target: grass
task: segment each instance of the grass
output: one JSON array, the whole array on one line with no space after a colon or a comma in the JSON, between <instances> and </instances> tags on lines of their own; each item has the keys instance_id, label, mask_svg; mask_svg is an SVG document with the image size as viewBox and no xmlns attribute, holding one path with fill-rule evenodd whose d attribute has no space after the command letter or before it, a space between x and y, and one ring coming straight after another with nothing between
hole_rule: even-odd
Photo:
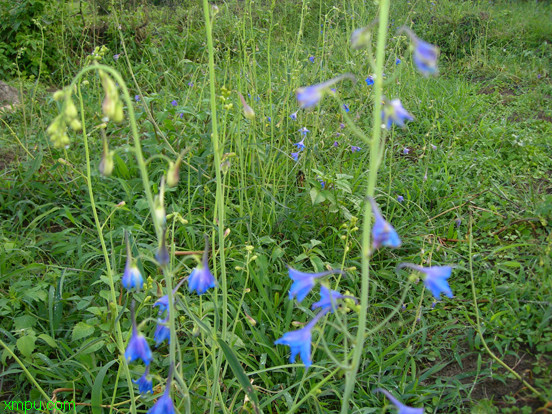
<instances>
[{"instance_id":1,"label":"grass","mask_svg":"<svg viewBox=\"0 0 552 414\"><path fill-rule=\"evenodd\" d=\"M218 216L216 170L221 161L227 285L227 351L210 333L221 327L222 290L199 297L182 288L176 302L177 372L185 381L175 381L172 395L179 412L254 412L240 369L244 371L264 412L339 412L346 378L326 349L340 362L353 351L358 316L354 304L330 317L313 336L312 368L288 363L289 349L272 342L312 318L310 304L319 298L312 294L301 305L288 299L287 265L309 272L347 268L346 277L329 279L333 288L360 297L362 211L370 168L369 145L356 136L339 108L345 102L358 129L370 132L373 88L363 81L371 73L366 54L348 48L351 31L372 22L378 10L372 2L297 2L220 2L213 30L218 130L222 159L217 163L211 142L212 111L209 105L208 56L201 6L147 6L103 16L86 7L83 20L72 7L46 11L46 16L64 19L44 33L63 57L37 80L28 72L13 80L27 91L22 109L0 120L0 330L3 343L0 397L6 400L40 400L40 395L14 358L14 353L49 396L76 401L76 412L101 412L98 402L116 412L129 410L129 390L118 360L115 325L120 323L125 341L130 334L129 297L119 284L125 263L124 229L131 231L134 253L147 280L143 292L134 296L141 333L152 338L157 314L151 309L166 283L154 260L157 244L127 121L101 129L103 90L96 74L89 72L82 94L93 167L91 182L116 281L117 304L111 300L106 267L88 196L82 136L73 133L69 150L55 150L44 131L60 110L46 88L67 86L96 45L110 48L101 61L121 72L134 97L137 124L154 194L170 160L185 150L178 187L165 190L169 240L177 254L172 261L175 281L187 276L197 264L190 252L203 250L204 233L216 240ZM386 318L405 291L404 308L365 343L350 412L380 412L386 400L371 391L380 386L413 407L425 407L426 412L532 412L547 405L487 355L477 331L469 269L472 265L482 333L491 349L550 401L552 397L552 321L551 232L552 208L551 113L552 9L544 2L396 2L391 6L391 28L384 72L395 80L385 85L385 95L399 98L416 119L404 129L394 128L387 140L375 198L403 241L401 249L377 251L372 258L368 330ZM455 297L436 303L420 282L407 290L409 271L394 271L400 261L456 266L449 281ZM409 24L421 38L441 47L440 77L424 79L415 72L406 41L395 34L394 28ZM346 71L357 75L357 84L338 83L337 99L327 96L314 111L299 111L295 121L288 116L297 110L294 89L326 80ZM152 372L155 394L137 398L138 412L147 411L164 390L170 348L165 344L154 350ZM114 174L107 179L98 174L103 130L116 153ZM244 120L236 91L240 91L257 114L254 121ZM310 130L297 163L291 159L302 126ZM217 239L211 269L219 281L221 274ZM132 379L143 375L143 366L130 364ZM117 17L126 50L121 48Z\"/></svg>"}]
</instances>

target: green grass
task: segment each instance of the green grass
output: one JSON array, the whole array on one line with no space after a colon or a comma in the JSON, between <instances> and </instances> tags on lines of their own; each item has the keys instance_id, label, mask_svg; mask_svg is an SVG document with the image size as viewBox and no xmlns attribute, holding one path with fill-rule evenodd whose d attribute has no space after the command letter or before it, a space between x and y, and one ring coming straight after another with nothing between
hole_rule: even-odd
<instances>
[{"instance_id":1,"label":"green grass","mask_svg":"<svg viewBox=\"0 0 552 414\"><path fill-rule=\"evenodd\" d=\"M449 281L455 297L436 303L420 282L412 285L405 298L405 307L378 333L367 337L353 398L354 413L381 412L386 400L372 390L385 387L406 404L433 412L484 412L529 413L546 404L490 358L477 335L469 269L472 261L483 334L491 349L550 401L552 397L552 232L552 110L552 10L547 2L395 2L391 5L391 28L384 72L395 80L385 85L385 96L398 97L415 118L405 129L394 128L387 140L375 195L385 217L397 230L403 242L401 249L376 251L371 261L369 330L390 314L406 288L409 272L394 269L401 262L456 266ZM301 1L220 3L213 28L219 138L230 165L223 172L226 271L228 283L228 329L226 339L238 360L227 354L219 372L216 361L221 349L209 332L221 326L222 289L199 297L182 288L177 299L177 370L189 389L191 412L255 412L246 400L238 366L246 372L264 413L285 413L307 396L295 412L339 413L346 375L325 352L326 346L340 362L352 349L358 318L354 306L329 318L313 338L313 367L288 364L289 349L272 342L312 318L310 304L319 298L313 292L301 305L288 299L287 265L306 271L323 271L328 266L348 269L346 277L329 279L333 287L360 296L362 214L369 171L369 147L344 122L338 101L328 95L314 111L299 111L296 122L288 116L297 110L294 90L350 71L358 77L358 84L338 83L338 98L350 107L349 115L366 135L372 128L372 88L363 81L371 73L366 54L349 48L351 30L371 23L378 11L373 2ZM141 102L133 105L154 194L168 166L161 154L173 160L186 148L178 187L165 191L169 238L176 251L200 251L205 233L216 239L216 166L211 139L207 50L201 5L182 7L139 7L118 15L128 54L114 61L111 55L123 52L114 15L99 15L85 7L84 22L74 7L59 12L57 3L46 8L45 18L58 22L44 32L49 51L53 44L62 59L46 58L39 83L26 72L11 82L27 91L22 108L0 120L0 338L12 352L1 348L0 400L38 400L40 396L11 354L15 353L47 394L67 387L57 398L91 405L94 400L127 413L129 393L122 365L105 366L118 358L114 326L119 321L125 341L130 331L129 297L121 287L116 307L111 301L105 263L94 221L86 185L84 148L81 135L73 133L69 150L54 149L45 131L60 109L45 88L67 86L96 45L110 48L102 61L121 72L133 95L142 93ZM93 166L92 184L118 290L125 262L124 229L131 231L134 252L147 279L144 291L134 295L141 332L152 339L157 313L151 309L166 283L153 258L158 247L127 121L105 128L111 150L116 149L114 174L106 179L96 170L101 158L103 89L96 73L88 73L82 91ZM415 72L406 41L395 35L394 27L410 25L422 39L441 46L440 77L425 79ZM170 348L165 344L154 350L152 373L156 393L164 391ZM174 258L175 280L188 276L197 263L187 254ZM240 91L257 113L254 122L244 120L236 91ZM290 158L303 126L310 130L297 164ZM172 396L180 412L186 412L186 391L177 380ZM158 396L146 395L136 400L139 412L147 411ZM143 375L142 365L130 364L133 379ZM220 278L218 251L211 270ZM146 104L159 128L153 125L142 104ZM90 412L90 405L79 405L76 412ZM363 149L352 154L351 144Z\"/></svg>"}]
</instances>

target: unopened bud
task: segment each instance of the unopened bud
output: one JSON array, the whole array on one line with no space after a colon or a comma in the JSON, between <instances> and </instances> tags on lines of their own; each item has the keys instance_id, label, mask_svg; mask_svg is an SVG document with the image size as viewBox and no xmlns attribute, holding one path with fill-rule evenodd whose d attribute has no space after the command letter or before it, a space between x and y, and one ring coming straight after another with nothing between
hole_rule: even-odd
<instances>
[{"instance_id":1,"label":"unopened bud","mask_svg":"<svg viewBox=\"0 0 552 414\"><path fill-rule=\"evenodd\" d=\"M56 101L60 101L65 95L65 92L61 90L57 90L53 95L53 99Z\"/></svg>"},{"instance_id":2,"label":"unopened bud","mask_svg":"<svg viewBox=\"0 0 552 414\"><path fill-rule=\"evenodd\" d=\"M74 131L78 131L82 129L82 125L80 121L76 119L74 119L70 122L70 126Z\"/></svg>"},{"instance_id":3,"label":"unopened bud","mask_svg":"<svg viewBox=\"0 0 552 414\"><path fill-rule=\"evenodd\" d=\"M169 162L169 168L167 174L167 178L166 180L168 187L176 187L179 181L179 176L180 158L175 162L177 163Z\"/></svg>"},{"instance_id":4,"label":"unopened bud","mask_svg":"<svg viewBox=\"0 0 552 414\"><path fill-rule=\"evenodd\" d=\"M115 103L113 117L111 118L115 123L119 123L123 121L124 117L123 108L123 104L121 100L117 100Z\"/></svg>"},{"instance_id":5,"label":"unopened bud","mask_svg":"<svg viewBox=\"0 0 552 414\"><path fill-rule=\"evenodd\" d=\"M70 97L66 98L66 103L64 111L65 116L70 120L74 119L76 118L78 114L77 109L75 105Z\"/></svg>"},{"instance_id":6,"label":"unopened bud","mask_svg":"<svg viewBox=\"0 0 552 414\"><path fill-rule=\"evenodd\" d=\"M248 120L252 120L255 118L255 114L253 110L246 102L243 96L239 91L238 94L238 95L242 104L244 113L244 115Z\"/></svg>"},{"instance_id":7,"label":"unopened bud","mask_svg":"<svg viewBox=\"0 0 552 414\"><path fill-rule=\"evenodd\" d=\"M105 151L100 162L99 166L99 170L102 175L106 177L110 176L112 174L114 167L114 163L113 159L114 151L106 150L108 151Z\"/></svg>"}]
</instances>

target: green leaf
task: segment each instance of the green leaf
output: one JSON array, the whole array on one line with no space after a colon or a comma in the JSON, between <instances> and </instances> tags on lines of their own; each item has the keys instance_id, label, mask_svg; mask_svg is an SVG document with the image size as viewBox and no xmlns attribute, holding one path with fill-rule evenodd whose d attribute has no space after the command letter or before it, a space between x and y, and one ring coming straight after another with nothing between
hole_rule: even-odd
<instances>
[{"instance_id":1,"label":"green leaf","mask_svg":"<svg viewBox=\"0 0 552 414\"><path fill-rule=\"evenodd\" d=\"M326 198L325 197L320 190L314 187L309 191L311 198L313 206L314 205L324 202Z\"/></svg>"},{"instance_id":2,"label":"green leaf","mask_svg":"<svg viewBox=\"0 0 552 414\"><path fill-rule=\"evenodd\" d=\"M34 351L35 350L35 346L36 338L34 335L27 335L22 337L17 340L16 345L21 354L26 357L30 357Z\"/></svg>"},{"instance_id":3,"label":"green leaf","mask_svg":"<svg viewBox=\"0 0 552 414\"><path fill-rule=\"evenodd\" d=\"M38 336L38 338L42 339L45 342L51 347L53 348L57 348L57 344L55 340L49 335L43 333Z\"/></svg>"},{"instance_id":4,"label":"green leaf","mask_svg":"<svg viewBox=\"0 0 552 414\"><path fill-rule=\"evenodd\" d=\"M100 407L101 403L103 382L108 369L118 360L116 359L111 361L104 366L99 370L98 374L95 378L91 393L91 405L93 414L102 414L102 408Z\"/></svg>"},{"instance_id":5,"label":"green leaf","mask_svg":"<svg viewBox=\"0 0 552 414\"><path fill-rule=\"evenodd\" d=\"M30 315L24 315L22 316L16 317L14 320L14 326L16 330L19 330L26 329L34 327L37 322L36 318Z\"/></svg>"},{"instance_id":6,"label":"green leaf","mask_svg":"<svg viewBox=\"0 0 552 414\"><path fill-rule=\"evenodd\" d=\"M94 327L84 322L80 322L74 327L72 335L72 340L75 341L89 336L93 334L94 330Z\"/></svg>"},{"instance_id":7,"label":"green leaf","mask_svg":"<svg viewBox=\"0 0 552 414\"><path fill-rule=\"evenodd\" d=\"M246 374L238 360L235 354L228 344L220 338L217 340L224 354L231 369L242 388L254 406L255 413L259 413L259 402L256 394Z\"/></svg>"}]
</instances>

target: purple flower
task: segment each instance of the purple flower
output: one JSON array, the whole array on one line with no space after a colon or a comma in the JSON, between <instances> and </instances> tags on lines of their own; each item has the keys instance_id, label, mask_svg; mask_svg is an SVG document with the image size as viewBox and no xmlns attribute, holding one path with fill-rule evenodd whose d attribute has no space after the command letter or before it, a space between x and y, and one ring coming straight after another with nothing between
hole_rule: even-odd
<instances>
[{"instance_id":1,"label":"purple flower","mask_svg":"<svg viewBox=\"0 0 552 414\"><path fill-rule=\"evenodd\" d=\"M214 277L210 271L208 267L208 252L209 250L208 239L206 239L206 244L203 255L202 261L192 272L188 278L188 285L189 291L196 291L198 295L205 293L208 289L216 286L216 281Z\"/></svg>"},{"instance_id":2,"label":"purple flower","mask_svg":"<svg viewBox=\"0 0 552 414\"><path fill-rule=\"evenodd\" d=\"M447 297L452 298L453 294L447 280L451 276L452 266L434 266L425 268L411 263L401 263L398 268L408 267L425 274L424 283L425 287L430 290L433 296L438 300L440 299L440 293L444 293Z\"/></svg>"},{"instance_id":3,"label":"purple flower","mask_svg":"<svg viewBox=\"0 0 552 414\"><path fill-rule=\"evenodd\" d=\"M140 95L135 95L135 97L134 97L136 102L139 102L141 100Z\"/></svg>"},{"instance_id":4,"label":"purple flower","mask_svg":"<svg viewBox=\"0 0 552 414\"><path fill-rule=\"evenodd\" d=\"M418 70L425 76L434 75L438 73L437 62L439 55L439 48L420 39L408 28L403 26L399 31L402 32L406 32L410 38L412 43L414 44L413 57L414 62Z\"/></svg>"},{"instance_id":5,"label":"purple flower","mask_svg":"<svg viewBox=\"0 0 552 414\"><path fill-rule=\"evenodd\" d=\"M338 147L339 146L339 142L338 141L334 141L333 145L334 147Z\"/></svg>"},{"instance_id":6,"label":"purple flower","mask_svg":"<svg viewBox=\"0 0 552 414\"><path fill-rule=\"evenodd\" d=\"M403 154L405 155L409 154L410 150L410 149L405 147L403 150Z\"/></svg>"},{"instance_id":7,"label":"purple flower","mask_svg":"<svg viewBox=\"0 0 552 414\"><path fill-rule=\"evenodd\" d=\"M292 268L288 266L289 276L293 281L292 285L289 291L289 296L290 300L296 297L298 302L302 301L312 289L315 285L315 279L326 276L332 274L343 274L342 270L332 270L319 273L307 273L301 272Z\"/></svg>"},{"instance_id":8,"label":"purple flower","mask_svg":"<svg viewBox=\"0 0 552 414\"><path fill-rule=\"evenodd\" d=\"M404 197L401 195L400 194L397 198L397 201L401 203L404 201Z\"/></svg>"},{"instance_id":9,"label":"purple flower","mask_svg":"<svg viewBox=\"0 0 552 414\"><path fill-rule=\"evenodd\" d=\"M437 148L437 146L433 144L431 144L431 146L432 150L436 150Z\"/></svg>"},{"instance_id":10,"label":"purple flower","mask_svg":"<svg viewBox=\"0 0 552 414\"><path fill-rule=\"evenodd\" d=\"M374 389L374 393L378 392L382 393L387 396L388 399L396 406L398 410L398 414L423 414L424 409L422 408L415 408L409 407L405 405L400 402L392 395L387 391L379 388L375 390Z\"/></svg>"},{"instance_id":11,"label":"purple flower","mask_svg":"<svg viewBox=\"0 0 552 414\"><path fill-rule=\"evenodd\" d=\"M455 221L456 225L456 227L460 227L462 222L463 221L459 218L458 217Z\"/></svg>"},{"instance_id":12,"label":"purple flower","mask_svg":"<svg viewBox=\"0 0 552 414\"><path fill-rule=\"evenodd\" d=\"M128 239L128 235L125 231L125 238L127 254L126 264L125 266L124 273L121 280L122 285L128 290L131 290L135 288L138 290L142 289L144 283L143 278L132 256L130 248L130 244Z\"/></svg>"},{"instance_id":13,"label":"purple flower","mask_svg":"<svg viewBox=\"0 0 552 414\"><path fill-rule=\"evenodd\" d=\"M134 308L134 302L132 302L131 307L132 329L132 334L126 349L125 352L125 357L127 361L131 362L137 359L142 359L145 365L149 365L152 359L152 353L148 344L144 336L138 332L135 319Z\"/></svg>"},{"instance_id":14,"label":"purple flower","mask_svg":"<svg viewBox=\"0 0 552 414\"><path fill-rule=\"evenodd\" d=\"M119 59L120 55L121 54L117 54L113 55L114 62L115 61L117 61Z\"/></svg>"},{"instance_id":15,"label":"purple flower","mask_svg":"<svg viewBox=\"0 0 552 414\"><path fill-rule=\"evenodd\" d=\"M132 380L133 383L138 385L140 394L145 394L149 392L153 395L153 392L152 381L148 379L150 366L148 365L145 370L144 374L137 380Z\"/></svg>"},{"instance_id":16,"label":"purple flower","mask_svg":"<svg viewBox=\"0 0 552 414\"><path fill-rule=\"evenodd\" d=\"M167 314L167 318L164 320L158 320L158 321L154 334L154 339L156 343L156 348L166 340L170 343L170 328L166 325L168 322L169 318Z\"/></svg>"},{"instance_id":17,"label":"purple flower","mask_svg":"<svg viewBox=\"0 0 552 414\"><path fill-rule=\"evenodd\" d=\"M268 122L271 122L271 117L268 116L267 119Z\"/></svg>"},{"instance_id":18,"label":"purple flower","mask_svg":"<svg viewBox=\"0 0 552 414\"><path fill-rule=\"evenodd\" d=\"M346 110L344 111L348 113L350 110L348 106L349 105L343 104L343 109Z\"/></svg>"},{"instance_id":19,"label":"purple flower","mask_svg":"<svg viewBox=\"0 0 552 414\"><path fill-rule=\"evenodd\" d=\"M371 204L375 222L372 229L373 249L377 249L382 246L394 248L398 248L401 244L400 238L395 230L382 216L374 200L371 196L369 200Z\"/></svg>"},{"instance_id":20,"label":"purple flower","mask_svg":"<svg viewBox=\"0 0 552 414\"><path fill-rule=\"evenodd\" d=\"M385 97L384 99L384 104L382 112L382 119L386 124L386 128L390 128L392 124L396 124L400 127L404 127L404 120L413 120L412 116L409 112L404 109L399 99L395 99L389 102Z\"/></svg>"},{"instance_id":21,"label":"purple flower","mask_svg":"<svg viewBox=\"0 0 552 414\"><path fill-rule=\"evenodd\" d=\"M290 117L292 120L296 120L297 118L297 112L295 112L291 114Z\"/></svg>"},{"instance_id":22,"label":"purple flower","mask_svg":"<svg viewBox=\"0 0 552 414\"><path fill-rule=\"evenodd\" d=\"M301 135L306 136L308 132L309 134L310 130L309 130L305 127L302 128L298 131L301 132Z\"/></svg>"},{"instance_id":23,"label":"purple flower","mask_svg":"<svg viewBox=\"0 0 552 414\"><path fill-rule=\"evenodd\" d=\"M171 380L169 375L165 391L162 396L158 399L154 405L146 414L175 414L174 404L170 396L170 384Z\"/></svg>"},{"instance_id":24,"label":"purple flower","mask_svg":"<svg viewBox=\"0 0 552 414\"><path fill-rule=\"evenodd\" d=\"M398 65L402 62L401 61L398 57L395 62L396 65Z\"/></svg>"},{"instance_id":25,"label":"purple flower","mask_svg":"<svg viewBox=\"0 0 552 414\"><path fill-rule=\"evenodd\" d=\"M176 100L172 100L171 103L172 106L175 107L179 104L178 103Z\"/></svg>"},{"instance_id":26,"label":"purple flower","mask_svg":"<svg viewBox=\"0 0 552 414\"><path fill-rule=\"evenodd\" d=\"M340 128L343 129L345 128L345 124L344 123L340 123Z\"/></svg>"},{"instance_id":27,"label":"purple flower","mask_svg":"<svg viewBox=\"0 0 552 414\"><path fill-rule=\"evenodd\" d=\"M357 152L361 151L361 147L355 146L351 146L351 150L354 154L354 152Z\"/></svg>"},{"instance_id":28,"label":"purple flower","mask_svg":"<svg viewBox=\"0 0 552 414\"><path fill-rule=\"evenodd\" d=\"M292 159L297 162L298 161L299 153L300 152L292 152L291 155Z\"/></svg>"},{"instance_id":29,"label":"purple flower","mask_svg":"<svg viewBox=\"0 0 552 414\"><path fill-rule=\"evenodd\" d=\"M323 96L325 92L329 87L338 82L346 78L348 78L354 81L356 80L352 74L343 74L327 81L322 83L310 86L298 88L296 92L296 96L299 104L301 108L305 108L313 106L317 104Z\"/></svg>"},{"instance_id":30,"label":"purple flower","mask_svg":"<svg viewBox=\"0 0 552 414\"><path fill-rule=\"evenodd\" d=\"M309 59L311 63L314 63L315 59L315 57L314 56L310 56Z\"/></svg>"},{"instance_id":31,"label":"purple flower","mask_svg":"<svg viewBox=\"0 0 552 414\"><path fill-rule=\"evenodd\" d=\"M336 134L336 138L337 137L341 136L341 133L340 132L336 132L335 136Z\"/></svg>"},{"instance_id":32,"label":"purple flower","mask_svg":"<svg viewBox=\"0 0 552 414\"><path fill-rule=\"evenodd\" d=\"M374 84L374 80L372 76L368 76L365 80L367 85L370 86Z\"/></svg>"},{"instance_id":33,"label":"purple flower","mask_svg":"<svg viewBox=\"0 0 552 414\"><path fill-rule=\"evenodd\" d=\"M164 295L154 303L153 307L159 307L159 314L163 313L164 311L168 311L169 307L169 300L168 295Z\"/></svg>"},{"instance_id":34,"label":"purple flower","mask_svg":"<svg viewBox=\"0 0 552 414\"><path fill-rule=\"evenodd\" d=\"M294 363L298 353L302 361L306 368L308 368L312 365L311 354L312 329L320 319L323 316L328 312L329 308L321 311L303 328L298 330L285 333L282 337L275 341L274 344L288 345L291 349L290 362Z\"/></svg>"},{"instance_id":35,"label":"purple flower","mask_svg":"<svg viewBox=\"0 0 552 414\"><path fill-rule=\"evenodd\" d=\"M189 87L193 87L194 85L194 83L193 82L189 82L188 85Z\"/></svg>"},{"instance_id":36,"label":"purple flower","mask_svg":"<svg viewBox=\"0 0 552 414\"><path fill-rule=\"evenodd\" d=\"M296 147L298 148L300 152L301 151L305 148L304 142L304 138L299 142L292 145L298 146Z\"/></svg>"},{"instance_id":37,"label":"purple flower","mask_svg":"<svg viewBox=\"0 0 552 414\"><path fill-rule=\"evenodd\" d=\"M179 115L179 119L180 117L181 119L184 117L184 113L180 113Z\"/></svg>"},{"instance_id":38,"label":"purple flower","mask_svg":"<svg viewBox=\"0 0 552 414\"><path fill-rule=\"evenodd\" d=\"M311 309L313 310L317 308L328 309L332 312L337 308L337 300L344 298L340 293L334 290L329 289L322 284L320 288L320 293L321 299L317 302L312 305Z\"/></svg>"}]
</instances>

